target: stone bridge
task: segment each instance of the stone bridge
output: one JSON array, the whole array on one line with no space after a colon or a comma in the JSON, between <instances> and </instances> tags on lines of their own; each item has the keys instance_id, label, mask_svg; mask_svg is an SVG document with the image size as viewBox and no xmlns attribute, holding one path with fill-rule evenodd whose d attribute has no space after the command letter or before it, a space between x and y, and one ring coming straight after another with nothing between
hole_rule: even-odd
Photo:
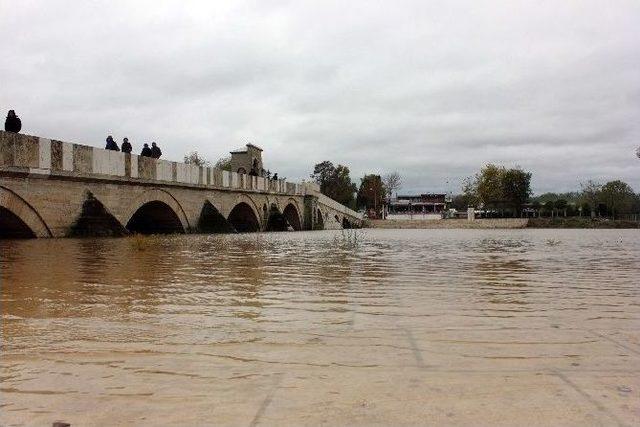
<instances>
[{"instance_id":1,"label":"stone bridge","mask_svg":"<svg viewBox=\"0 0 640 427\"><path fill-rule=\"evenodd\" d=\"M335 229L361 226L361 215L321 194L315 182L292 183L281 180L275 181L233 172L105 150L89 146L0 131L0 237L46 237L120 235L131 233L208 233Z\"/></svg>"}]
</instances>

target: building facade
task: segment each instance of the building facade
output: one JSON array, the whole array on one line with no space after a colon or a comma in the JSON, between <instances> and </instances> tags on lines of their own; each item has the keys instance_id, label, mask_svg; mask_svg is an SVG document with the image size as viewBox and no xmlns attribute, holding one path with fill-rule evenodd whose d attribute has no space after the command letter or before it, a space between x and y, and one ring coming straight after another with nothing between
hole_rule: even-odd
<instances>
[{"instance_id":1,"label":"building facade","mask_svg":"<svg viewBox=\"0 0 640 427\"><path fill-rule=\"evenodd\" d=\"M394 198L390 199L388 203L388 213L391 215L399 214L403 215L426 214L442 214L446 209L447 195L443 193L424 193L426 194L414 195L398 195Z\"/></svg>"}]
</instances>

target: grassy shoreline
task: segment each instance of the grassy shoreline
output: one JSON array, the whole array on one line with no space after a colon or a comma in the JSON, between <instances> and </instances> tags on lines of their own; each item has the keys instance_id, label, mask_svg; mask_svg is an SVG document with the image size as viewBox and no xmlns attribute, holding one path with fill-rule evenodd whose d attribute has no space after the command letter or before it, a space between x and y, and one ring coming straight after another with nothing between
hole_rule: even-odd
<instances>
[{"instance_id":1,"label":"grassy shoreline","mask_svg":"<svg viewBox=\"0 0 640 427\"><path fill-rule=\"evenodd\" d=\"M595 219L580 217L570 217L568 218L530 218L527 225L528 228L560 228L605 229L635 229L640 228L640 222L636 221L624 220Z\"/></svg>"}]
</instances>

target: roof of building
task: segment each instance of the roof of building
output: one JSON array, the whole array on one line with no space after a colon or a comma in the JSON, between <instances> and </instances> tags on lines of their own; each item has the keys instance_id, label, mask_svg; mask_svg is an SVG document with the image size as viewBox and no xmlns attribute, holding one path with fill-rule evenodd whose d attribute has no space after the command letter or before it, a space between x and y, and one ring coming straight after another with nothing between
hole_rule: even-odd
<instances>
[{"instance_id":1,"label":"roof of building","mask_svg":"<svg viewBox=\"0 0 640 427\"><path fill-rule=\"evenodd\" d=\"M442 197L446 196L446 193L422 193L424 194L408 195L397 195L396 198L401 199L417 198L426 197Z\"/></svg>"},{"instance_id":2,"label":"roof of building","mask_svg":"<svg viewBox=\"0 0 640 427\"><path fill-rule=\"evenodd\" d=\"M245 145L247 146L234 150L233 150L229 152L233 154L236 153L246 153L248 152L248 148L251 147L256 149L260 151L263 151L263 149L251 143L249 143Z\"/></svg>"}]
</instances>

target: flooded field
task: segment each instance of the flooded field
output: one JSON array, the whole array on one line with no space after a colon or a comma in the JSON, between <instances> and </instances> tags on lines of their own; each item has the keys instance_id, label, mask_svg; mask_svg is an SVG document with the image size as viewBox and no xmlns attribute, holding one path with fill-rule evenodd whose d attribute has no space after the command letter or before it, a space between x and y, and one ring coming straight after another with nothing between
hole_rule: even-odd
<instances>
[{"instance_id":1,"label":"flooded field","mask_svg":"<svg viewBox=\"0 0 640 427\"><path fill-rule=\"evenodd\" d=\"M56 419L79 425L475 425L640 425L640 230L371 230L343 233L337 231L209 236L172 236L152 238L28 240L0 242L0 269L2 332L0 425L50 425Z\"/></svg>"}]
</instances>

